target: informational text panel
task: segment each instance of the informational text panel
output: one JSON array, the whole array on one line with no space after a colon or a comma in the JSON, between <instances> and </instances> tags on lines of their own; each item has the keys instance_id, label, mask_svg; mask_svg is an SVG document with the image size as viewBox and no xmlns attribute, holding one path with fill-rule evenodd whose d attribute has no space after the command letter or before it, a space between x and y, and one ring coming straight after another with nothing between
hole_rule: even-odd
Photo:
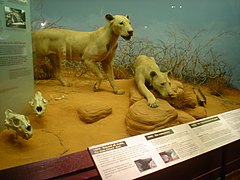
<instances>
[{"instance_id":1,"label":"informational text panel","mask_svg":"<svg viewBox=\"0 0 240 180\"><path fill-rule=\"evenodd\" d=\"M94 146L88 148L91 155L102 178L107 180L120 179L132 179L140 177L162 169L176 164L223 146L240 139L240 109L231 111L192 122L144 134L107 143Z\"/></svg>"},{"instance_id":2,"label":"informational text panel","mask_svg":"<svg viewBox=\"0 0 240 180\"><path fill-rule=\"evenodd\" d=\"M18 113L26 113L29 109L28 101L32 98L33 94L34 84L33 72L31 36L30 4L30 0L0 0L0 105L0 131L4 128L5 110L10 109Z\"/></svg>"}]
</instances>

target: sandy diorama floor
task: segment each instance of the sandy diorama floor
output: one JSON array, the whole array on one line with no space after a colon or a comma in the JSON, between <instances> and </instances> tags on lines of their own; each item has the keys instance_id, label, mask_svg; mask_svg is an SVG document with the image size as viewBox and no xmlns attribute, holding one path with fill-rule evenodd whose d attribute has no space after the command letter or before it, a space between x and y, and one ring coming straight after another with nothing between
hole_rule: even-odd
<instances>
[{"instance_id":1,"label":"sandy diorama floor","mask_svg":"<svg viewBox=\"0 0 240 180\"><path fill-rule=\"evenodd\" d=\"M92 88L95 81L91 79L76 78L72 80L72 87L64 87L56 80L41 80L35 82L35 89L42 92L44 98L49 101L45 115L41 118L36 117L33 113L28 116L31 122L33 129L33 136L30 140L25 140L20 137L15 138L15 133L6 129L0 133L0 169L3 169L30 163L79 151L85 150L90 146L110 141L121 139L129 136L126 131L125 118L129 108L129 88L134 85L133 79L116 81L119 87L125 89L126 93L123 95L115 95L113 92L107 80L103 81L100 92L94 92ZM208 88L202 88L203 91L207 99L206 110L208 116L214 115L220 113L235 109L240 108L240 90L232 89L225 89L223 95L218 97L210 94ZM79 119L76 109L82 104L99 102L100 101L104 102L112 107L112 114L92 124L86 124Z\"/></svg>"}]
</instances>

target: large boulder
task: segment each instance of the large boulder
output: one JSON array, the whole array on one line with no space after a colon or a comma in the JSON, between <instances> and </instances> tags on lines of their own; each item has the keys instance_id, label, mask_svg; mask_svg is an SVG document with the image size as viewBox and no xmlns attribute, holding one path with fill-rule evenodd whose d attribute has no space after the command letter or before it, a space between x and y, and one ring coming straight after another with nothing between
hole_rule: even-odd
<instances>
[{"instance_id":1,"label":"large boulder","mask_svg":"<svg viewBox=\"0 0 240 180\"><path fill-rule=\"evenodd\" d=\"M102 102L95 102L93 103L83 104L78 107L77 110L80 120L87 123L92 123L97 121L101 119L106 117L112 113L112 108L108 105Z\"/></svg>"},{"instance_id":2,"label":"large boulder","mask_svg":"<svg viewBox=\"0 0 240 180\"><path fill-rule=\"evenodd\" d=\"M178 114L178 118L177 119L180 124L182 124L194 121L196 120L194 117L187 113L181 110L177 109Z\"/></svg>"},{"instance_id":3,"label":"large boulder","mask_svg":"<svg viewBox=\"0 0 240 180\"><path fill-rule=\"evenodd\" d=\"M201 106L197 106L194 108L188 108L184 109L184 111L192 116L196 119L201 119L207 117L207 113L205 108Z\"/></svg>"},{"instance_id":4,"label":"large boulder","mask_svg":"<svg viewBox=\"0 0 240 180\"><path fill-rule=\"evenodd\" d=\"M126 116L126 122L127 130L130 135L135 135L152 131L160 129L179 124L177 120L176 120L178 115L177 111L166 101L161 99L158 99L159 103L159 107L155 108L152 108L147 105L147 103L146 99L142 99L142 100L136 102L130 107L128 112Z\"/></svg>"},{"instance_id":5,"label":"large boulder","mask_svg":"<svg viewBox=\"0 0 240 180\"><path fill-rule=\"evenodd\" d=\"M134 103L143 99L144 99L144 96L142 96L138 89L136 85L134 84L130 89L129 93L130 105L134 104Z\"/></svg>"},{"instance_id":6,"label":"large boulder","mask_svg":"<svg viewBox=\"0 0 240 180\"><path fill-rule=\"evenodd\" d=\"M198 103L196 95L194 91L194 86L187 84L183 84L179 81L175 80L171 80L171 86L173 90L176 94L176 98L167 98L163 100L158 98L161 98L158 92L157 92L152 89L149 89L158 100L159 102L159 107L155 108L151 108L147 106L147 100L141 94L135 84L130 88L129 99L130 97L130 107L128 112L126 116L126 120L127 132L131 135L135 135L149 132L150 131L161 129L168 127L174 126L175 125L187 123L198 119L206 117L207 115L206 111L204 107L198 106Z\"/></svg>"},{"instance_id":7,"label":"large boulder","mask_svg":"<svg viewBox=\"0 0 240 180\"><path fill-rule=\"evenodd\" d=\"M195 108L197 105L197 99L193 89L193 86L186 84L181 86L182 83L174 80L173 82L172 80L172 86L173 90L178 92L177 95L177 97L172 99L170 98L167 99L168 102L174 107L178 109L189 108Z\"/></svg>"}]
</instances>

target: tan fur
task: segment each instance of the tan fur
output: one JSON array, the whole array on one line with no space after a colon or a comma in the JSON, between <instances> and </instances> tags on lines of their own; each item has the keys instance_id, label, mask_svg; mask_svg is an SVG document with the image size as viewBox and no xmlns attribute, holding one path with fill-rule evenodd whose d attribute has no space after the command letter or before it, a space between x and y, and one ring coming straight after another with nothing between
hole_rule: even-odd
<instances>
[{"instance_id":1,"label":"tan fur","mask_svg":"<svg viewBox=\"0 0 240 180\"><path fill-rule=\"evenodd\" d=\"M110 83L113 89L116 94L123 94L124 90L117 88L114 82L113 72L112 65L113 58L117 47L117 41L120 36L127 40L129 40L133 34L133 30L129 21L128 16L124 16L118 15L113 16L108 13L105 17L108 22L105 26L101 27L93 32L81 32L69 30L57 29L53 29L37 30L32 33L33 43L33 49L36 53L36 58L43 58L47 56L50 60L53 66L54 74L59 81L65 86L69 86L69 84L64 80L60 74L60 67L61 55L66 47L70 47L71 51L73 51L79 55L79 59L84 61L86 65L91 71L97 75L98 79L94 87L95 91L99 90L100 85L103 78L103 76L95 62L101 62L103 69L106 73Z\"/></svg>"},{"instance_id":2,"label":"tan fur","mask_svg":"<svg viewBox=\"0 0 240 180\"><path fill-rule=\"evenodd\" d=\"M158 103L155 97L149 90L146 86L145 84L148 83L150 87L151 85L163 98L170 97L174 97L174 93L171 87L171 85L170 81L168 77L168 72L164 73L162 71L161 73L159 68L154 59L154 58L143 55L139 55L136 59L134 63L134 69L135 73L134 78L137 86L142 95L147 98L148 104L149 106L154 108L158 107Z\"/></svg>"}]
</instances>

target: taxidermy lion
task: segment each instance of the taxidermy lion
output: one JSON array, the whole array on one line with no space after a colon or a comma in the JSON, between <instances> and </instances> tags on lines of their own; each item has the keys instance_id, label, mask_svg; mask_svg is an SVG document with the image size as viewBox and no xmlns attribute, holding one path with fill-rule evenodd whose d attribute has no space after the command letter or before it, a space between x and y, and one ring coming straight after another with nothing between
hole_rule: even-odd
<instances>
[{"instance_id":1,"label":"taxidermy lion","mask_svg":"<svg viewBox=\"0 0 240 180\"><path fill-rule=\"evenodd\" d=\"M105 26L101 27L95 31L91 32L81 32L69 30L59 29L46 29L33 31L32 35L33 43L33 51L36 55L35 58L39 58L43 59L48 56L53 67L53 72L56 78L65 86L69 86L69 83L64 80L61 75L60 72L61 55L65 47L66 50L66 46L70 47L72 51L77 52L79 59L83 61L86 65L98 78L94 86L95 91L99 90L99 88L103 79L103 76L96 63L97 62L101 62L103 70L104 70L113 89L116 94L124 94L124 90L119 88L115 85L112 64L113 64L113 60L117 46L117 41L120 36L126 40L130 40L133 34L133 30L128 16L117 15L113 16L108 13L105 17L108 22Z\"/></svg>"},{"instance_id":2,"label":"taxidermy lion","mask_svg":"<svg viewBox=\"0 0 240 180\"><path fill-rule=\"evenodd\" d=\"M134 79L137 86L140 92L143 96L147 98L148 104L150 107L154 108L158 107L158 103L154 95L150 91L147 87L146 84L153 87L153 89L157 91L163 98L165 98L169 97L174 98L176 94L174 92L171 87L171 83L168 77L169 72L160 72L160 70L157 64L156 63L154 58L143 55L139 55L136 59L133 66L134 68Z\"/></svg>"}]
</instances>

